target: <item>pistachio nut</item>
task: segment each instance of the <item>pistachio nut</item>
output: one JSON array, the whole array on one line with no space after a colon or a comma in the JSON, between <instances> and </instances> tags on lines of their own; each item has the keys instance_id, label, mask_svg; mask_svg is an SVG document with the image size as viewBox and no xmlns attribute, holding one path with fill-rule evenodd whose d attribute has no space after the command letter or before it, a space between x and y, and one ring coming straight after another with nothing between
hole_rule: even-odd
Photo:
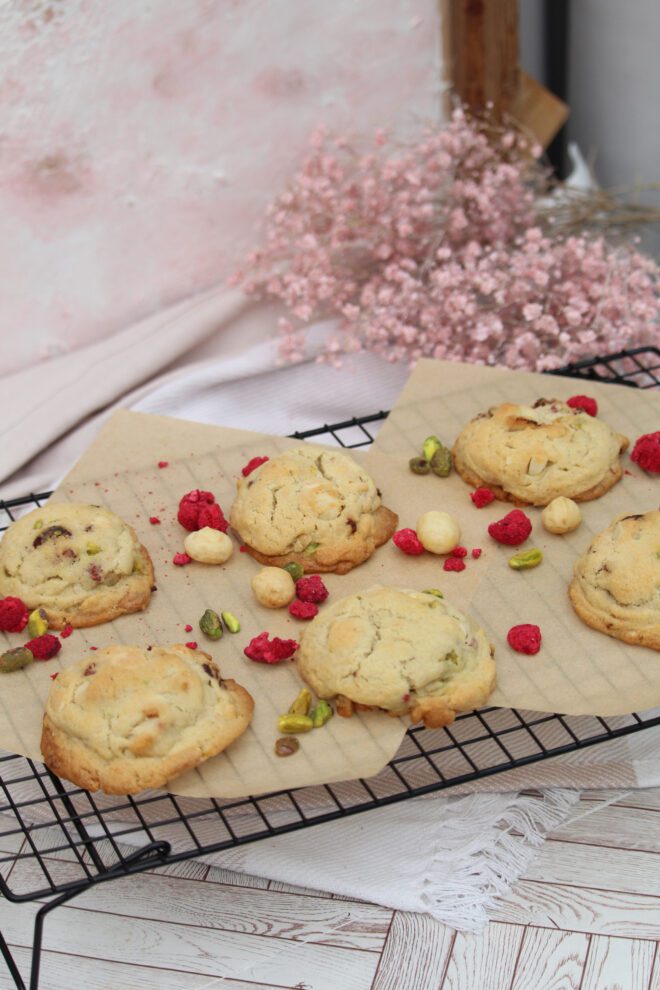
<instances>
[{"instance_id":1,"label":"pistachio nut","mask_svg":"<svg viewBox=\"0 0 660 990\"><path fill-rule=\"evenodd\" d=\"M7 651L0 656L0 673L8 673L23 668L30 664L34 659L33 655L29 649L25 647L17 647Z\"/></svg>"},{"instance_id":2,"label":"pistachio nut","mask_svg":"<svg viewBox=\"0 0 660 990\"><path fill-rule=\"evenodd\" d=\"M424 459L430 462L437 450L439 450L443 445L437 436L431 435L426 438L423 444L422 451Z\"/></svg>"},{"instance_id":3,"label":"pistachio nut","mask_svg":"<svg viewBox=\"0 0 660 990\"><path fill-rule=\"evenodd\" d=\"M40 636L46 633L48 629L48 621L46 611L42 608L38 608L30 613L27 626L29 635L33 638Z\"/></svg>"},{"instance_id":4,"label":"pistachio nut","mask_svg":"<svg viewBox=\"0 0 660 990\"><path fill-rule=\"evenodd\" d=\"M430 588L428 589L424 589L423 593L431 595L441 599L444 598L443 592L436 588Z\"/></svg>"},{"instance_id":5,"label":"pistachio nut","mask_svg":"<svg viewBox=\"0 0 660 990\"><path fill-rule=\"evenodd\" d=\"M91 556L95 555L101 552L101 547L96 543L92 542L88 542L86 546L86 553Z\"/></svg>"},{"instance_id":6,"label":"pistachio nut","mask_svg":"<svg viewBox=\"0 0 660 990\"><path fill-rule=\"evenodd\" d=\"M221 611L221 618L228 632L234 634L239 632L241 627L239 621L235 615L228 611Z\"/></svg>"},{"instance_id":7,"label":"pistachio nut","mask_svg":"<svg viewBox=\"0 0 660 990\"><path fill-rule=\"evenodd\" d=\"M452 458L451 451L442 445L433 455L431 459L431 469L433 473L440 477L448 477L452 469Z\"/></svg>"},{"instance_id":8,"label":"pistachio nut","mask_svg":"<svg viewBox=\"0 0 660 990\"><path fill-rule=\"evenodd\" d=\"M305 556L312 556L316 551L320 545L318 542L310 542L304 549L301 553Z\"/></svg>"},{"instance_id":9,"label":"pistachio nut","mask_svg":"<svg viewBox=\"0 0 660 990\"><path fill-rule=\"evenodd\" d=\"M508 563L511 568L517 570L534 568L542 562L543 554L541 550L537 548L531 548L517 553L509 559Z\"/></svg>"},{"instance_id":10,"label":"pistachio nut","mask_svg":"<svg viewBox=\"0 0 660 990\"><path fill-rule=\"evenodd\" d=\"M278 717L278 731L287 734L292 734L308 732L314 728L313 720L308 715L300 714L285 714Z\"/></svg>"},{"instance_id":11,"label":"pistachio nut","mask_svg":"<svg viewBox=\"0 0 660 990\"><path fill-rule=\"evenodd\" d=\"M313 722L314 728L322 727L334 714L332 707L326 700L319 700L309 714Z\"/></svg>"},{"instance_id":12,"label":"pistachio nut","mask_svg":"<svg viewBox=\"0 0 660 990\"><path fill-rule=\"evenodd\" d=\"M206 609L199 621L200 630L208 637L213 640L219 640L223 634L223 630L221 620L217 612L211 609Z\"/></svg>"},{"instance_id":13,"label":"pistachio nut","mask_svg":"<svg viewBox=\"0 0 660 990\"><path fill-rule=\"evenodd\" d=\"M294 737L279 737L275 743L274 750L277 756L285 757L288 756L293 755L300 749L300 743L298 739Z\"/></svg>"},{"instance_id":14,"label":"pistachio nut","mask_svg":"<svg viewBox=\"0 0 660 990\"><path fill-rule=\"evenodd\" d=\"M309 690L305 688L303 688L289 708L288 711L289 714L304 715L308 715L311 707L312 696Z\"/></svg>"},{"instance_id":15,"label":"pistachio nut","mask_svg":"<svg viewBox=\"0 0 660 990\"><path fill-rule=\"evenodd\" d=\"M292 562L285 564L283 569L289 573L294 581L298 580L304 576L304 569L302 565L296 562Z\"/></svg>"},{"instance_id":16,"label":"pistachio nut","mask_svg":"<svg viewBox=\"0 0 660 990\"><path fill-rule=\"evenodd\" d=\"M409 467L412 472L419 475L425 475L430 473L431 467L430 461L427 460L423 457L414 457L409 460Z\"/></svg>"}]
</instances>

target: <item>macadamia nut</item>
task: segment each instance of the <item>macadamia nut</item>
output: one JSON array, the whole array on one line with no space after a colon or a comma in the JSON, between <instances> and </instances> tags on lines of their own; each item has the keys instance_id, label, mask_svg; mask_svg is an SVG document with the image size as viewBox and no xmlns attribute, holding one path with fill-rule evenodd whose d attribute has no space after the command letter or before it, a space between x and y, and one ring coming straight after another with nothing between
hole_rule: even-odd
<instances>
[{"instance_id":1,"label":"macadamia nut","mask_svg":"<svg viewBox=\"0 0 660 990\"><path fill-rule=\"evenodd\" d=\"M226 562L231 556L233 552L233 542L225 533L210 527L204 527L199 530L190 533L184 540L184 548L189 557L198 562L209 564L221 564Z\"/></svg>"},{"instance_id":2,"label":"macadamia nut","mask_svg":"<svg viewBox=\"0 0 660 990\"><path fill-rule=\"evenodd\" d=\"M268 608L280 608L289 604L295 596L296 590L295 583L291 575L283 569L278 567L265 567L255 575L251 583L252 590L258 602Z\"/></svg>"},{"instance_id":3,"label":"macadamia nut","mask_svg":"<svg viewBox=\"0 0 660 990\"><path fill-rule=\"evenodd\" d=\"M418 539L426 550L435 554L446 554L452 551L460 542L461 533L459 525L455 518L445 511L428 511L421 516L417 522L416 531Z\"/></svg>"},{"instance_id":4,"label":"macadamia nut","mask_svg":"<svg viewBox=\"0 0 660 990\"><path fill-rule=\"evenodd\" d=\"M576 502L569 498L561 496L553 499L543 510L541 514L541 520L546 530L554 534L561 534L573 531L579 526L582 520L581 510Z\"/></svg>"}]
</instances>

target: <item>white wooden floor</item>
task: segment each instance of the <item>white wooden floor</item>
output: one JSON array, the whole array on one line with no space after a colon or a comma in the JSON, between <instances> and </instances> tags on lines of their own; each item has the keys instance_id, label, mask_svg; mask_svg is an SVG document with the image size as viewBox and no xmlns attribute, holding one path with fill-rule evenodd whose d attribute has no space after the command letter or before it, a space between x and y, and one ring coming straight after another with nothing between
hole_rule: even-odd
<instances>
[{"instance_id":1,"label":"white wooden floor","mask_svg":"<svg viewBox=\"0 0 660 990\"><path fill-rule=\"evenodd\" d=\"M492 923L479 935L457 933L427 918L242 876L193 862L104 884L55 910L46 923L41 990L203 990L282 990L597 990L660 990L660 788L631 792L608 807L599 807L604 791L586 793L565 824L549 837L524 877L503 901ZM23 973L27 974L35 905L0 902L0 926ZM64 880L72 867L65 859L50 861L54 875ZM14 987L0 959L0 989ZM29 869L26 861L12 869Z\"/></svg>"}]
</instances>

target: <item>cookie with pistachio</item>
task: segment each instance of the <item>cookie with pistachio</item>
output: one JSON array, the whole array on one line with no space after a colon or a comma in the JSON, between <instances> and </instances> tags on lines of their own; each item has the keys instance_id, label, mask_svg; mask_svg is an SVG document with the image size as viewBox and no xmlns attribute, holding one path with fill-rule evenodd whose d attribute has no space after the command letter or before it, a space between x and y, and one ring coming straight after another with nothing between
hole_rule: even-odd
<instances>
[{"instance_id":1,"label":"cookie with pistachio","mask_svg":"<svg viewBox=\"0 0 660 990\"><path fill-rule=\"evenodd\" d=\"M645 513L619 516L603 531L594 538L589 546L575 563L573 578L569 588L570 600L577 615L589 626L624 642L660 650L660 511L654 510Z\"/></svg>"},{"instance_id":2,"label":"cookie with pistachio","mask_svg":"<svg viewBox=\"0 0 660 990\"><path fill-rule=\"evenodd\" d=\"M145 609L149 603L154 581L153 567L148 551L140 542L133 528L111 511L97 506L77 503L48 503L13 522L0 543L0 595L19 597L30 610L39 607L45 609L50 629L60 629L69 624L75 627L93 626L114 619L120 615Z\"/></svg>"},{"instance_id":3,"label":"cookie with pistachio","mask_svg":"<svg viewBox=\"0 0 660 990\"><path fill-rule=\"evenodd\" d=\"M307 573L332 572L343 574L368 559L380 545L391 538L399 521L397 515L382 504L380 493L370 476L351 458L338 451L307 445L295 448L267 461L247 476L238 480L237 493L231 509L230 523L243 542L248 553L262 563L276 567L298 562Z\"/></svg>"},{"instance_id":4,"label":"cookie with pistachio","mask_svg":"<svg viewBox=\"0 0 660 990\"><path fill-rule=\"evenodd\" d=\"M452 723L457 713L471 710L484 704L495 687L494 651L483 630L450 603L432 593L392 587L375 586L363 592L346 597L324 608L303 630L296 659L301 675L320 699L336 698L338 714L352 714L352 710L379 709L394 715L410 715L413 721L435 728Z\"/></svg>"},{"instance_id":5,"label":"cookie with pistachio","mask_svg":"<svg viewBox=\"0 0 660 990\"><path fill-rule=\"evenodd\" d=\"M620 456L628 444L628 438L616 432L601 419L590 415L582 408L574 408L559 400L540 399L532 406L504 403L478 415L459 434L452 451L454 467L465 481L476 488L486 486L500 499L522 504L545 506L556 497L564 496L580 502L595 499L607 492L623 475Z\"/></svg>"}]
</instances>

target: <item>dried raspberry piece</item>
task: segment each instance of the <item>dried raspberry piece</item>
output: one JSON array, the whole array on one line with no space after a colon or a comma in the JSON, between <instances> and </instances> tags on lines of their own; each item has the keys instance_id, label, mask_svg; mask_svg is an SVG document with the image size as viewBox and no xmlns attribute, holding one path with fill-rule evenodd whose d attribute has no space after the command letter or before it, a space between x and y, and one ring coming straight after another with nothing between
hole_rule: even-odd
<instances>
[{"instance_id":1,"label":"dried raspberry piece","mask_svg":"<svg viewBox=\"0 0 660 990\"><path fill-rule=\"evenodd\" d=\"M471 552L471 556L475 559L477 559L481 556L482 552L482 548L474 548Z\"/></svg>"},{"instance_id":2,"label":"dried raspberry piece","mask_svg":"<svg viewBox=\"0 0 660 990\"><path fill-rule=\"evenodd\" d=\"M192 559L187 553L181 552L177 552L174 556L172 560L173 564L177 566L184 566L190 563Z\"/></svg>"},{"instance_id":3,"label":"dried raspberry piece","mask_svg":"<svg viewBox=\"0 0 660 990\"><path fill-rule=\"evenodd\" d=\"M292 617L304 620L310 620L318 614L318 606L311 601L306 601L298 599L294 599L288 606L288 610Z\"/></svg>"},{"instance_id":4,"label":"dried raspberry piece","mask_svg":"<svg viewBox=\"0 0 660 990\"><path fill-rule=\"evenodd\" d=\"M48 676L53 680L54 680L58 677L59 673L59 671L57 671Z\"/></svg>"},{"instance_id":5,"label":"dried raspberry piece","mask_svg":"<svg viewBox=\"0 0 660 990\"><path fill-rule=\"evenodd\" d=\"M539 626L532 624L521 624L511 628L507 634L507 640L509 644L515 651L529 655L533 655L539 652L542 638Z\"/></svg>"},{"instance_id":6,"label":"dried raspberry piece","mask_svg":"<svg viewBox=\"0 0 660 990\"><path fill-rule=\"evenodd\" d=\"M60 638L68 638L72 634L73 630L73 626L67 623L60 632Z\"/></svg>"},{"instance_id":7,"label":"dried raspberry piece","mask_svg":"<svg viewBox=\"0 0 660 990\"><path fill-rule=\"evenodd\" d=\"M19 632L23 630L28 623L29 615L28 609L20 598L12 596L8 596L0 600L0 630L7 632Z\"/></svg>"},{"instance_id":8,"label":"dried raspberry piece","mask_svg":"<svg viewBox=\"0 0 660 990\"><path fill-rule=\"evenodd\" d=\"M644 470L650 473L660 473L660 431L640 436L636 441L631 456L631 460L637 463Z\"/></svg>"},{"instance_id":9,"label":"dried raspberry piece","mask_svg":"<svg viewBox=\"0 0 660 990\"><path fill-rule=\"evenodd\" d=\"M189 531L196 531L204 527L210 527L226 533L228 524L219 505L215 501L215 496L210 492L198 490L192 490L181 498L178 509L177 518L180 524Z\"/></svg>"},{"instance_id":10,"label":"dried raspberry piece","mask_svg":"<svg viewBox=\"0 0 660 990\"><path fill-rule=\"evenodd\" d=\"M294 640L287 640L276 637L269 641L268 632L264 632L253 638L244 650L245 655L253 661L270 664L278 663L282 660L291 658L298 647L298 643Z\"/></svg>"},{"instance_id":11,"label":"dried raspberry piece","mask_svg":"<svg viewBox=\"0 0 660 990\"><path fill-rule=\"evenodd\" d=\"M216 502L215 504L203 506L199 513L198 520L198 529L209 527L226 533L229 523L225 518L221 508Z\"/></svg>"},{"instance_id":12,"label":"dried raspberry piece","mask_svg":"<svg viewBox=\"0 0 660 990\"><path fill-rule=\"evenodd\" d=\"M56 636L46 633L27 642L23 645L33 654L35 660L45 661L50 659L56 655L61 649L61 642Z\"/></svg>"},{"instance_id":13,"label":"dried raspberry piece","mask_svg":"<svg viewBox=\"0 0 660 990\"><path fill-rule=\"evenodd\" d=\"M190 641L185 643L186 647L192 650L196 650L198 646L197 642L195 641Z\"/></svg>"},{"instance_id":14,"label":"dried raspberry piece","mask_svg":"<svg viewBox=\"0 0 660 990\"><path fill-rule=\"evenodd\" d=\"M310 575L312 576L300 578L296 583L296 596L301 602L312 603L319 603L327 599L329 592L319 575Z\"/></svg>"},{"instance_id":15,"label":"dried raspberry piece","mask_svg":"<svg viewBox=\"0 0 660 990\"><path fill-rule=\"evenodd\" d=\"M450 556L444 560L443 566L443 570L449 572L459 572L466 569L466 565L463 559Z\"/></svg>"},{"instance_id":16,"label":"dried raspberry piece","mask_svg":"<svg viewBox=\"0 0 660 990\"><path fill-rule=\"evenodd\" d=\"M494 501L496 497L492 490L487 487L479 487L469 494L474 505L478 508L482 508Z\"/></svg>"},{"instance_id":17,"label":"dried raspberry piece","mask_svg":"<svg viewBox=\"0 0 660 990\"><path fill-rule=\"evenodd\" d=\"M164 460L158 462L158 468L161 469L165 468L169 466L169 462Z\"/></svg>"},{"instance_id":18,"label":"dried raspberry piece","mask_svg":"<svg viewBox=\"0 0 660 990\"><path fill-rule=\"evenodd\" d=\"M463 546L457 545L450 553L449 557L456 558L462 558L466 557L468 552L467 548Z\"/></svg>"},{"instance_id":19,"label":"dried raspberry piece","mask_svg":"<svg viewBox=\"0 0 660 990\"><path fill-rule=\"evenodd\" d=\"M186 624L184 628L185 631L187 632L191 632L193 628L194 627L190 624Z\"/></svg>"},{"instance_id":20,"label":"dried raspberry piece","mask_svg":"<svg viewBox=\"0 0 660 990\"><path fill-rule=\"evenodd\" d=\"M424 552L424 548L415 531L410 528L404 528L394 533L392 539L396 546L405 553L409 555L419 555Z\"/></svg>"},{"instance_id":21,"label":"dried raspberry piece","mask_svg":"<svg viewBox=\"0 0 660 990\"><path fill-rule=\"evenodd\" d=\"M155 525L160 525L161 523L161 519L155 516L150 516L149 519L150 524Z\"/></svg>"},{"instance_id":22,"label":"dried raspberry piece","mask_svg":"<svg viewBox=\"0 0 660 990\"><path fill-rule=\"evenodd\" d=\"M567 405L572 408L577 409L581 409L593 417L597 416L598 410L597 401L589 396L583 395L577 395L570 397L567 401Z\"/></svg>"},{"instance_id":23,"label":"dried raspberry piece","mask_svg":"<svg viewBox=\"0 0 660 990\"><path fill-rule=\"evenodd\" d=\"M242 468L241 472L244 477L246 477L262 464L269 460L268 456L258 456L253 458Z\"/></svg>"},{"instance_id":24,"label":"dried raspberry piece","mask_svg":"<svg viewBox=\"0 0 660 990\"><path fill-rule=\"evenodd\" d=\"M515 509L499 520L489 525L488 532L491 537L498 542L506 545L517 546L526 540L532 531L532 524L529 518L520 509Z\"/></svg>"}]
</instances>

